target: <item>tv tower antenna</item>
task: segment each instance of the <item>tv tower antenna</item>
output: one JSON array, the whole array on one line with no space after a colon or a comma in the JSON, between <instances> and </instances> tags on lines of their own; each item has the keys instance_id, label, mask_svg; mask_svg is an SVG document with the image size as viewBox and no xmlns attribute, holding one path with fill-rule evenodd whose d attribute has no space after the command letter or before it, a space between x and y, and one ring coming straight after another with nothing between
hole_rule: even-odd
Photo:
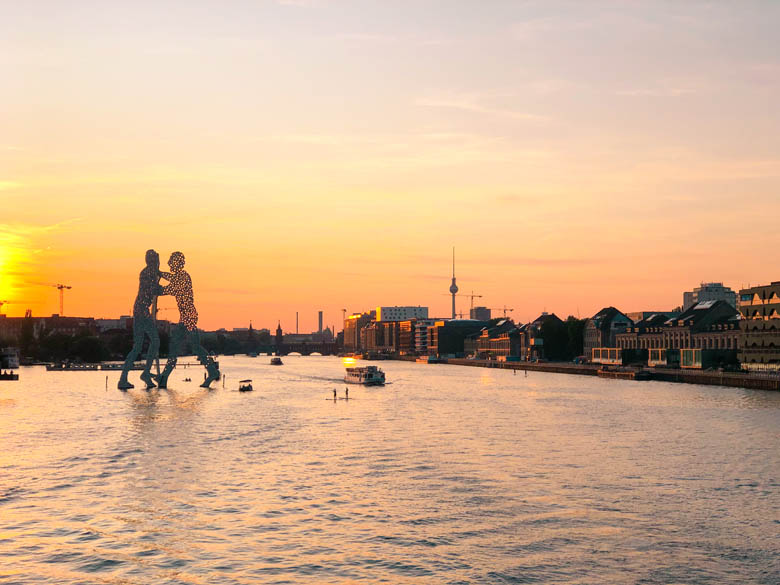
<instances>
[{"instance_id":1,"label":"tv tower antenna","mask_svg":"<svg viewBox=\"0 0 780 585\"><path fill-rule=\"evenodd\" d=\"M452 254L452 282L449 291L452 296L452 319L456 319L456 295L459 289L456 283L455 270L455 249L453 245Z\"/></svg>"}]
</instances>

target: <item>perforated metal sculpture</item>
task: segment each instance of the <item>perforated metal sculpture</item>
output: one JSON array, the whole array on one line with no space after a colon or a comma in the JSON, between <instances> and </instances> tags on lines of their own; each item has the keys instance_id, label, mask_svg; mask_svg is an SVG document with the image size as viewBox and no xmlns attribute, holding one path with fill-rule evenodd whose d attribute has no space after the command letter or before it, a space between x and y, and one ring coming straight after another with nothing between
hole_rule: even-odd
<instances>
[{"instance_id":1,"label":"perforated metal sculpture","mask_svg":"<svg viewBox=\"0 0 780 585\"><path fill-rule=\"evenodd\" d=\"M134 341L133 346L126 358L118 384L118 388L124 390L135 387L128 380L128 373L142 350L145 338L149 337L149 346L145 367L140 377L142 381L146 383L147 388L155 388L150 371L152 363L158 355L159 347L159 337L155 321L152 316L149 309L158 295L163 293L159 283L160 276L159 265L159 255L155 250L151 249L146 252L146 266L139 274L139 287L133 310L133 327Z\"/></svg>"},{"instance_id":2,"label":"perforated metal sculpture","mask_svg":"<svg viewBox=\"0 0 780 585\"><path fill-rule=\"evenodd\" d=\"M166 388L169 375L176 365L178 355L185 340L189 339L191 345L200 363L206 367L207 375L201 387L209 387L211 383L219 378L219 371L213 359L209 357L200 343L200 338L197 326L198 316L194 303L192 284L189 274L184 270L185 258L181 252L173 252L168 262L171 272L161 272L160 276L169 281L168 285L162 287L160 295L171 295L175 297L180 312L180 321L172 329L168 360L163 371L156 379L161 388Z\"/></svg>"}]
</instances>

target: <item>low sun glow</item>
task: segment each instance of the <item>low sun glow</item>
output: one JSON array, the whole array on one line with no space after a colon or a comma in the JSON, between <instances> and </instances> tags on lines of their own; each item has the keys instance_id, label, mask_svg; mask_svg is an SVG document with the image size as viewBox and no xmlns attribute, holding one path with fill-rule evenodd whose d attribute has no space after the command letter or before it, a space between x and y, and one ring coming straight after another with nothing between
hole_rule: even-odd
<instances>
[{"instance_id":1,"label":"low sun glow","mask_svg":"<svg viewBox=\"0 0 780 585\"><path fill-rule=\"evenodd\" d=\"M12 251L5 246L0 247L0 248L0 301L8 300L7 299L13 288L13 283L12 278L8 273L12 265L11 258Z\"/></svg>"}]
</instances>

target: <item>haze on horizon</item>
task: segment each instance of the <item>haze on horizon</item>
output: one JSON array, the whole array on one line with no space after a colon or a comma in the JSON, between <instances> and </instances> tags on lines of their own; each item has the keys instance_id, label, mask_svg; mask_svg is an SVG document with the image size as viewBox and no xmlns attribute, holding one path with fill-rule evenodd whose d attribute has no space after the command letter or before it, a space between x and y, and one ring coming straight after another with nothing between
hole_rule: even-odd
<instances>
[{"instance_id":1,"label":"haze on horizon","mask_svg":"<svg viewBox=\"0 0 780 585\"><path fill-rule=\"evenodd\" d=\"M0 300L13 300L4 313L47 315L59 310L55 283L67 283L65 314L111 317L130 312L146 248L185 252L203 328L276 325L292 330L297 309L302 331L313 330L321 308L327 325L339 325L342 307L351 312L392 304L429 305L432 315L448 315L451 245L457 247L460 292L482 294L481 305L515 307L514 318L528 321L543 310L588 316L607 304L625 311L673 308L701 280L717 280L735 288L780 280L780 35L780 2L510 2L294 0L255 2L4 2L0 33Z\"/></svg>"}]
</instances>

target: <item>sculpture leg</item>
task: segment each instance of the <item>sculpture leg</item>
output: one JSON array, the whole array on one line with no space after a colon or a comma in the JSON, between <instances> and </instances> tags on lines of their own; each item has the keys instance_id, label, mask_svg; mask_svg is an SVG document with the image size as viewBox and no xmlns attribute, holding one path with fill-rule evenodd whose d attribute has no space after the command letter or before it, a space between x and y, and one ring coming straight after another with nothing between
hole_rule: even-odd
<instances>
[{"instance_id":1,"label":"sculpture leg","mask_svg":"<svg viewBox=\"0 0 780 585\"><path fill-rule=\"evenodd\" d=\"M169 350L169 356L163 371L157 379L160 388L167 388L167 380L170 374L175 367L177 362L177 358L186 334L186 331L182 325L180 324L175 326L171 335Z\"/></svg>"},{"instance_id":2,"label":"sculpture leg","mask_svg":"<svg viewBox=\"0 0 780 585\"><path fill-rule=\"evenodd\" d=\"M158 355L160 342L157 330L153 321L150 321L146 323L145 331L150 340L149 348L147 354L147 358L145 368L140 377L142 381L146 384L147 390L155 387L151 373L151 367Z\"/></svg>"},{"instance_id":3,"label":"sculpture leg","mask_svg":"<svg viewBox=\"0 0 780 585\"><path fill-rule=\"evenodd\" d=\"M190 333L190 341L194 351L198 357L198 361L206 367L207 375L201 387L208 388L212 382L218 380L220 376L220 373L213 359L209 357L205 349L201 346L199 333L197 329Z\"/></svg>"},{"instance_id":4,"label":"sculpture leg","mask_svg":"<svg viewBox=\"0 0 780 585\"><path fill-rule=\"evenodd\" d=\"M118 384L118 389L123 390L134 388L133 384L128 381L128 373L132 367L142 348L144 336L144 330L140 323L136 320L134 323L134 341L133 346L126 358Z\"/></svg>"}]
</instances>

